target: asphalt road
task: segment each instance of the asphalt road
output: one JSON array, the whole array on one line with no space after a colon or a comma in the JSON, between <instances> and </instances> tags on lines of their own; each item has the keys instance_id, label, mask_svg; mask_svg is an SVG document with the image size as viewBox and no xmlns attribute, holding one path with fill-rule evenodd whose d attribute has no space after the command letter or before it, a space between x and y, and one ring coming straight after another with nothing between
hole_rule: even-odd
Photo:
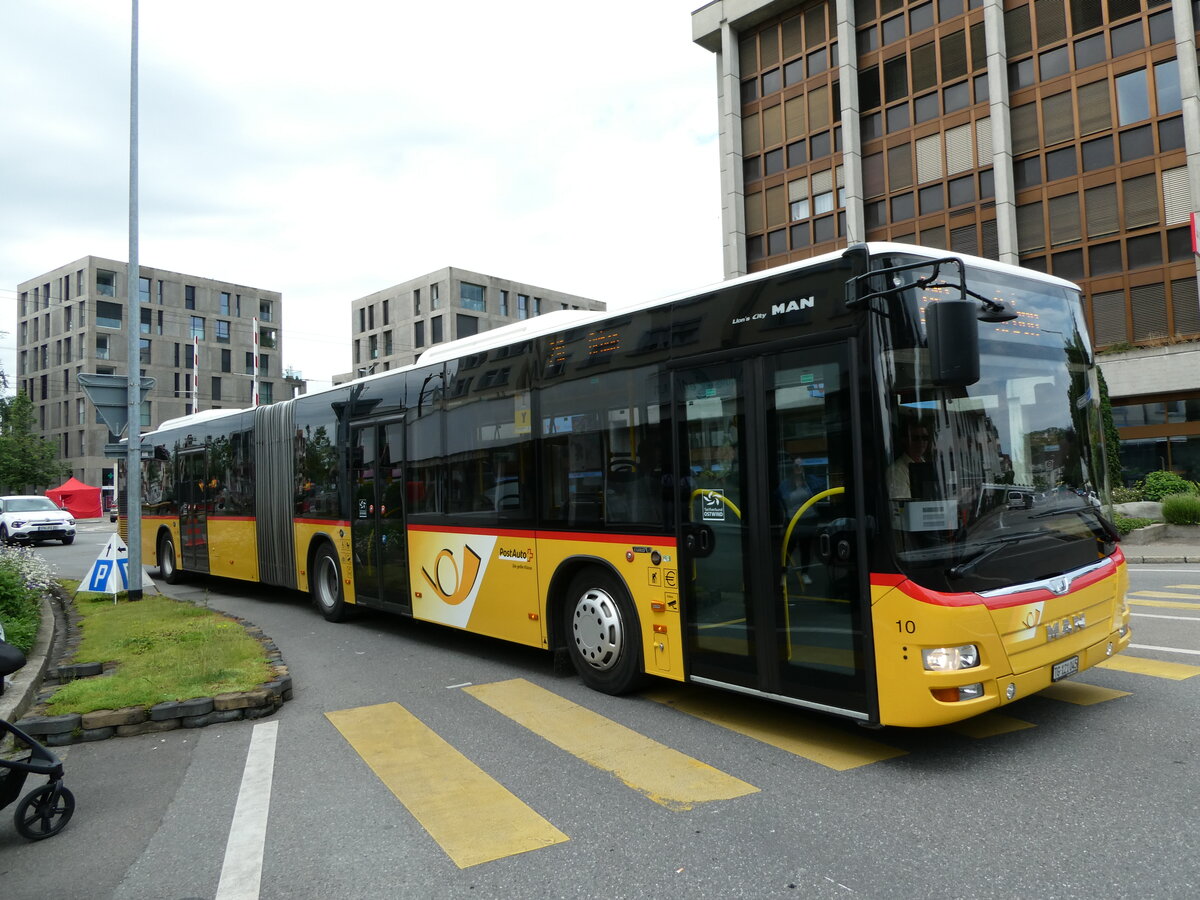
<instances>
[{"instance_id":1,"label":"asphalt road","mask_svg":"<svg viewBox=\"0 0 1200 900\"><path fill-rule=\"evenodd\" d=\"M545 654L416 623L371 614L341 626L325 623L300 595L214 580L184 584L171 592L247 618L280 644L295 680L295 698L271 719L73 746L62 755L79 807L61 835L33 845L18 837L6 809L0 819L0 893L5 899L98 898L681 897L1192 897L1200 880L1196 727L1200 675L1200 566L1131 566L1136 646L1112 668L1085 671L1060 696L1034 695L965 728L877 731L694 687L616 699L586 690L574 676L556 676ZM81 575L109 535L102 526L70 547L43 547L62 575ZM563 708L553 721L539 720L535 712L552 703ZM261 881L255 891L254 850L261 844ZM250 858L251 871L221 877Z\"/></svg>"}]
</instances>

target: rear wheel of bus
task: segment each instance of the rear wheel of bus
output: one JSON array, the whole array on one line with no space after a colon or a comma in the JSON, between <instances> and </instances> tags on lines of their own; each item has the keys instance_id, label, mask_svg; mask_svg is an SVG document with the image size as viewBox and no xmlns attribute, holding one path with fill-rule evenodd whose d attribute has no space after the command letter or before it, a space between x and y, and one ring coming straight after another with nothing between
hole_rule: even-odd
<instances>
[{"instance_id":1,"label":"rear wheel of bus","mask_svg":"<svg viewBox=\"0 0 1200 900\"><path fill-rule=\"evenodd\" d=\"M173 538L169 532L163 532L158 539L157 550L157 559L160 575L168 584L176 584L180 582L182 577L177 565Z\"/></svg>"},{"instance_id":2,"label":"rear wheel of bus","mask_svg":"<svg viewBox=\"0 0 1200 900\"><path fill-rule=\"evenodd\" d=\"M348 619L352 611L349 605L345 602L340 566L336 553L330 544L322 543L315 552L310 570L310 591L313 603L316 608L327 621L340 622Z\"/></svg>"},{"instance_id":3,"label":"rear wheel of bus","mask_svg":"<svg viewBox=\"0 0 1200 900\"><path fill-rule=\"evenodd\" d=\"M567 591L563 618L565 638L573 665L586 685L598 691L615 695L627 693L641 686L644 680L640 630L636 613L625 586L612 574L600 568L588 568L573 577Z\"/></svg>"}]
</instances>

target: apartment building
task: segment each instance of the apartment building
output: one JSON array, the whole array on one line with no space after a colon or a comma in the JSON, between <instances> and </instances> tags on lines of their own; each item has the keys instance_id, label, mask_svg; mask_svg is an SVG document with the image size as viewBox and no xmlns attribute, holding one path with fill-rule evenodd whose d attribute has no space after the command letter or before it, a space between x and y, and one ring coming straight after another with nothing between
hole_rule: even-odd
<instances>
[{"instance_id":1,"label":"apartment building","mask_svg":"<svg viewBox=\"0 0 1200 900\"><path fill-rule=\"evenodd\" d=\"M257 382L259 403L272 403L289 384L281 367L282 298L279 292L142 266L138 289L139 371L157 382L142 405L140 430L149 431L165 420L203 409L254 406L252 391ZM104 457L104 445L113 440L76 382L79 373L129 374L127 324L129 315L127 263L88 255L18 285L18 349L15 387L31 397L42 434L57 445L61 456L83 482L110 487L114 484L114 461ZM255 347L254 331L256 319L259 342Z\"/></svg>"},{"instance_id":2,"label":"apartment building","mask_svg":"<svg viewBox=\"0 0 1200 900\"><path fill-rule=\"evenodd\" d=\"M693 39L715 54L720 131L725 275L730 278L867 240L896 240L976 254L1059 275L1082 285L1088 320L1114 404L1127 482L1160 467L1200 480L1200 306L1193 214L1200 210L1200 109L1196 49L1199 0L717 0L692 13Z\"/></svg>"},{"instance_id":3,"label":"apartment building","mask_svg":"<svg viewBox=\"0 0 1200 900\"><path fill-rule=\"evenodd\" d=\"M334 377L335 384L370 373L412 364L428 347L556 310L604 310L605 303L571 294L449 266L351 301L353 372Z\"/></svg>"}]
</instances>

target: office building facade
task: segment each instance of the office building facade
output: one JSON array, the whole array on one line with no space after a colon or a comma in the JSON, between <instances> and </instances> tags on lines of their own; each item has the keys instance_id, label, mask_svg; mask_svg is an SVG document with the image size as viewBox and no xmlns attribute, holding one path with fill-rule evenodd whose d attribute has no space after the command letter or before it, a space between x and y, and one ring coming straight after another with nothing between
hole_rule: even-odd
<instances>
[{"instance_id":1,"label":"office building facade","mask_svg":"<svg viewBox=\"0 0 1200 900\"><path fill-rule=\"evenodd\" d=\"M147 432L162 422L200 409L252 407L256 373L260 404L283 398L276 394L289 388L281 367L282 295L278 292L142 266L138 288L139 372L155 379L155 386L143 402L140 429ZM23 282L18 286L17 365L14 388L25 391L33 403L37 425L80 481L112 489L115 479L112 459L105 458L104 447L112 438L77 382L79 373L128 375L128 266L124 262L88 256ZM259 342L255 346L254 323L257 318Z\"/></svg>"},{"instance_id":2,"label":"office building facade","mask_svg":"<svg viewBox=\"0 0 1200 900\"><path fill-rule=\"evenodd\" d=\"M1127 482L1160 467L1200 480L1200 305L1192 216L1200 207L1200 109L1196 49L1198 0L718 0L693 12L693 39L716 55L719 104L725 275L734 277L868 240L902 241L975 254L1059 275L1083 286L1087 317L1114 403Z\"/></svg>"},{"instance_id":3,"label":"office building facade","mask_svg":"<svg viewBox=\"0 0 1200 900\"><path fill-rule=\"evenodd\" d=\"M454 267L446 267L355 300L351 303L353 372L334 378L337 383L359 376L412 364L428 347L557 310L604 310L604 302Z\"/></svg>"}]
</instances>

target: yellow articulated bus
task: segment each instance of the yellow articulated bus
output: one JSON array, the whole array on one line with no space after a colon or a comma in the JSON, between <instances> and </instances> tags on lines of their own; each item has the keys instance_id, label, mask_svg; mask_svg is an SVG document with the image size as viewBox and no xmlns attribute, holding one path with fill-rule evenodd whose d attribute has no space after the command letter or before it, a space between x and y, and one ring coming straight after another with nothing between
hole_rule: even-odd
<instances>
[{"instance_id":1,"label":"yellow articulated bus","mask_svg":"<svg viewBox=\"0 0 1200 900\"><path fill-rule=\"evenodd\" d=\"M210 573L310 592L317 610L334 622L365 606L569 655L585 684L611 694L629 692L652 676L717 686L879 725L924 726L957 721L1023 697L1098 663L1129 644L1126 565L1102 506L1107 495L1096 370L1077 287L1059 279L990 261L898 244L866 244L660 301L606 313L557 311L427 350L415 364L258 409L209 411L169 422L143 437L142 549L169 582L187 573Z\"/></svg>"}]
</instances>

